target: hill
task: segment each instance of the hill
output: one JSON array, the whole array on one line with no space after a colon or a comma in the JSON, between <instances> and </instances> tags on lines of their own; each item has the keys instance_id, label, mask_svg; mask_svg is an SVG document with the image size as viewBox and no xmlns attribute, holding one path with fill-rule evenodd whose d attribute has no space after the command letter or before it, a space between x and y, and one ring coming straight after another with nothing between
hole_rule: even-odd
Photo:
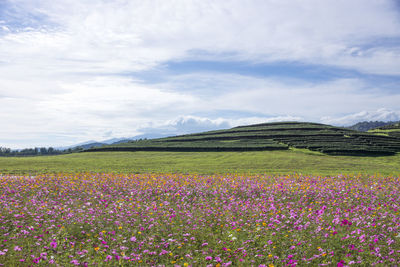
<instances>
[{"instance_id":1,"label":"hill","mask_svg":"<svg viewBox=\"0 0 400 267\"><path fill-rule=\"evenodd\" d=\"M277 122L235 127L230 129L213 131L156 139L133 141L85 150L89 152L98 151L216 151L245 151L278 150L286 150L290 148L302 148L320 152L331 155L350 155L375 156L392 155L400 151L400 138L372 133L368 133L356 131L344 128L316 123L298 122Z\"/></svg>"},{"instance_id":2,"label":"hill","mask_svg":"<svg viewBox=\"0 0 400 267\"><path fill-rule=\"evenodd\" d=\"M395 123L396 122L392 122L374 121L362 121L364 122L359 122L354 125L347 127L346 128L358 131L366 132L370 130L388 125Z\"/></svg>"},{"instance_id":3,"label":"hill","mask_svg":"<svg viewBox=\"0 0 400 267\"><path fill-rule=\"evenodd\" d=\"M396 122L398 123L394 123L376 128L368 131L368 132L376 134L384 135L386 136L398 138L400 139L400 122Z\"/></svg>"}]
</instances>

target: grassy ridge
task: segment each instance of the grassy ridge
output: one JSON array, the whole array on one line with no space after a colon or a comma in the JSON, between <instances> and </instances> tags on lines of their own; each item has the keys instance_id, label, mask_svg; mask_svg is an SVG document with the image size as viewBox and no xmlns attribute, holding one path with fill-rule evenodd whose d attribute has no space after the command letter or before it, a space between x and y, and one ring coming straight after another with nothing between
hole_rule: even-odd
<instances>
[{"instance_id":1,"label":"grassy ridge","mask_svg":"<svg viewBox=\"0 0 400 267\"><path fill-rule=\"evenodd\" d=\"M400 153L393 156L379 157L331 156L316 152L300 149L291 149L284 151L225 152L100 152L82 153L54 156L7 158L0 158L0 173L19 174L25 174L65 172L148 173L197 173L202 174L225 173L261 174L289 174L294 172L306 174L319 175L355 174L360 173L365 174L400 175Z\"/></svg>"},{"instance_id":2,"label":"grassy ridge","mask_svg":"<svg viewBox=\"0 0 400 267\"><path fill-rule=\"evenodd\" d=\"M371 133L383 135L398 138L400 138L400 123L396 123L394 124L388 125L376 128L368 131L369 132Z\"/></svg>"},{"instance_id":3,"label":"grassy ridge","mask_svg":"<svg viewBox=\"0 0 400 267\"><path fill-rule=\"evenodd\" d=\"M315 123L285 122L278 122L236 127L231 129L205 132L201 133L156 139L134 141L90 149L87 151L240 151L263 150L284 150L289 147L296 148L302 148L333 155L362 155L364 156L375 155L381 156L386 155L393 155L397 152L400 152L400 138L372 133L365 133L338 127Z\"/></svg>"}]
</instances>

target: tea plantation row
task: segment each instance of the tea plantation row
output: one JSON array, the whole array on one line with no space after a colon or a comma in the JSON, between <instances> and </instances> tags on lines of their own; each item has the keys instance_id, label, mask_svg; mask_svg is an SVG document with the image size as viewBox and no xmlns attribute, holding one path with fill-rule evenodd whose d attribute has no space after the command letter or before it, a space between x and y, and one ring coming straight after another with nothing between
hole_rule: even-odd
<instances>
[{"instance_id":1,"label":"tea plantation row","mask_svg":"<svg viewBox=\"0 0 400 267\"><path fill-rule=\"evenodd\" d=\"M133 141L130 142L90 149L86 151L241 151L264 150L284 150L290 147L303 148L328 154L337 155L356 155L375 156L392 155L400 151L400 138L372 133L365 133L338 127L315 123L287 122L282 122L278 123L269 123L246 126L241 126L225 130L212 131L157 139Z\"/></svg>"}]
</instances>

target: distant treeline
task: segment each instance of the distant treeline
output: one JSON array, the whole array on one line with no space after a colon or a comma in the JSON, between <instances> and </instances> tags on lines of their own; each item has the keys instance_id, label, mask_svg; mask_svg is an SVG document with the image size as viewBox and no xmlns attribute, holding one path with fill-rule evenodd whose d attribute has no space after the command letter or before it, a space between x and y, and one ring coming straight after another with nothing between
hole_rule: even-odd
<instances>
[{"instance_id":1,"label":"distant treeline","mask_svg":"<svg viewBox=\"0 0 400 267\"><path fill-rule=\"evenodd\" d=\"M39 147L32 148L28 148L20 150L12 150L11 148L1 147L0 148L0 156L34 156L51 155L68 154L66 153L78 152L84 150L80 147L78 147L71 149L63 150L59 150L52 147L43 147L37 148Z\"/></svg>"}]
</instances>

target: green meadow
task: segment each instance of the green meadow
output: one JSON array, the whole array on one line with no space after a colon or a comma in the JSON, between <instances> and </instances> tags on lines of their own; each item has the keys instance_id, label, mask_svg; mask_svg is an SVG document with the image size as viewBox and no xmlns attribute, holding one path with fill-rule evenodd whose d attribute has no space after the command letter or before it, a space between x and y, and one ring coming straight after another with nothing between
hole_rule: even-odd
<instances>
[{"instance_id":1,"label":"green meadow","mask_svg":"<svg viewBox=\"0 0 400 267\"><path fill-rule=\"evenodd\" d=\"M303 149L292 149L281 151L226 152L147 152L143 151L133 152L89 152L52 156L26 157L0 157L0 174L29 174L66 172L70 173L83 172L131 173L177 173L218 174L231 173L254 174L289 174L296 173L316 175L361 174L400 175L400 153L390 156L371 157L347 156L336 156L328 155Z\"/></svg>"}]
</instances>

